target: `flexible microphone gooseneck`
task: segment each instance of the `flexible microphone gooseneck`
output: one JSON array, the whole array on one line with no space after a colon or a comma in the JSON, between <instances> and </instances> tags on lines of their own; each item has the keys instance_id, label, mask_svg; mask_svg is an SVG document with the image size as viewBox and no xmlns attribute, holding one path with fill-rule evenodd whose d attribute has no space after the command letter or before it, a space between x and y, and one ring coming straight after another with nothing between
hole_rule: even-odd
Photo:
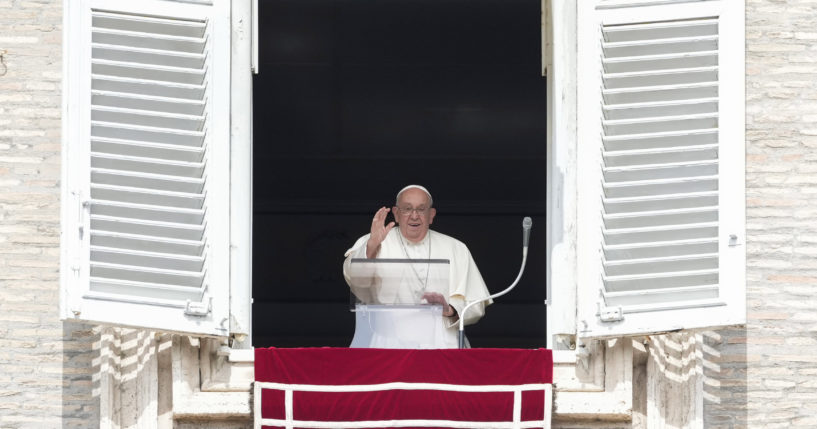
<instances>
[{"instance_id":1,"label":"flexible microphone gooseneck","mask_svg":"<svg viewBox=\"0 0 817 429\"><path fill-rule=\"evenodd\" d=\"M459 319L458 346L461 349L465 348L464 323L466 313L472 306L481 302L500 297L509 292L517 285L523 274L526 264L530 232L532 225L532 219L529 217L525 217L522 222L523 234L523 256L520 270L515 280L509 287L502 291L484 298L468 303L463 309Z\"/></svg>"}]
</instances>

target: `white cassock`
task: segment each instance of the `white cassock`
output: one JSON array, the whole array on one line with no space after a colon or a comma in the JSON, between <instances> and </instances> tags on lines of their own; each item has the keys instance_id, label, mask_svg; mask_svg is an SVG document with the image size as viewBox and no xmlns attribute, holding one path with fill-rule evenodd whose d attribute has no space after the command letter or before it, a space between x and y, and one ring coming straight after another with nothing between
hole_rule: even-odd
<instances>
[{"instance_id":1,"label":"white cassock","mask_svg":"<svg viewBox=\"0 0 817 429\"><path fill-rule=\"evenodd\" d=\"M413 243L400 236L399 228L394 227L382 243L376 258L381 259L412 259L416 260L435 259L449 260L448 291L440 291L460 317L466 304L489 296L490 294L468 249L462 242L444 234L429 230L423 240L418 243ZM380 319L382 328L384 324L399 325L391 327L402 331L411 330L411 335L395 335L394 329L383 329L387 334L378 334L379 329L374 329L372 337L365 340L366 344L361 344L358 337L362 315L357 314L356 338L352 347L399 348L457 348L458 319L451 317L439 317L432 327L418 315L403 315L401 321ZM352 287L350 271L351 259L366 258L366 246L370 233L359 239L345 254L343 269L346 282ZM413 264L412 272L403 277L403 283L414 283L409 288L424 290L430 279L425 270L434 269L426 264ZM369 293L380 294L378 302L392 304L407 303L398 297L381 295L386 291L381 291L379 278L372 276ZM493 302L489 300L485 303L481 303L471 306L464 318L464 325L476 323L484 314L485 306Z\"/></svg>"}]
</instances>

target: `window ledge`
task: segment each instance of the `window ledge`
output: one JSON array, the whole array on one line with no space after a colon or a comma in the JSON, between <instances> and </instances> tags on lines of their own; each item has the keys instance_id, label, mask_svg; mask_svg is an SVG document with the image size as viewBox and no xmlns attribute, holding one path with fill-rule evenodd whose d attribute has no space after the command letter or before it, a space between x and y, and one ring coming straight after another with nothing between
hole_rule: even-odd
<instances>
[{"instance_id":1,"label":"window ledge","mask_svg":"<svg viewBox=\"0 0 817 429\"><path fill-rule=\"evenodd\" d=\"M249 349L229 349L228 361L235 363L254 363L254 347Z\"/></svg>"},{"instance_id":2,"label":"window ledge","mask_svg":"<svg viewBox=\"0 0 817 429\"><path fill-rule=\"evenodd\" d=\"M250 392L196 392L189 396L179 403L174 403L173 410L174 419L252 419L252 409Z\"/></svg>"}]
</instances>

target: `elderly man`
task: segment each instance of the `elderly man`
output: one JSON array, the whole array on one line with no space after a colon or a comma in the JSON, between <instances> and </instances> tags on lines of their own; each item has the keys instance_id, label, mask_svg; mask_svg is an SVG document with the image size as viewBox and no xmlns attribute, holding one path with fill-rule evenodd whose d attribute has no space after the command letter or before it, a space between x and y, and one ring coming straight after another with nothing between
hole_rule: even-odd
<instances>
[{"instance_id":1,"label":"elderly man","mask_svg":"<svg viewBox=\"0 0 817 429\"><path fill-rule=\"evenodd\" d=\"M348 284L353 287L349 270L352 258L369 258L423 260L448 260L450 269L448 276L448 290L442 293L428 292L423 295L423 299L429 303L443 305L445 340L441 343L448 347L457 347L457 323L466 303L488 297L489 293L480 273L467 247L461 241L429 229L436 215L431 195L427 189L418 185L408 185L397 194L395 206L391 208L381 207L375 214L372 220L370 233L360 238L345 254L344 275ZM476 323L484 314L485 305L489 302L471 306L463 319L466 325ZM428 278L427 270L424 274L422 264L416 264L421 265L414 273L413 280L423 287L427 286ZM390 210L398 223L385 221Z\"/></svg>"}]
</instances>

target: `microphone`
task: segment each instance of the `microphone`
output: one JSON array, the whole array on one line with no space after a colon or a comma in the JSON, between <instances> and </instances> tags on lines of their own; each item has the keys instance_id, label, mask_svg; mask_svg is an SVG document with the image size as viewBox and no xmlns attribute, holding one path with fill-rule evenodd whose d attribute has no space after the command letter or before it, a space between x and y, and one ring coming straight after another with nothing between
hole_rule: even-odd
<instances>
[{"instance_id":1,"label":"microphone","mask_svg":"<svg viewBox=\"0 0 817 429\"><path fill-rule=\"evenodd\" d=\"M523 230L523 246L524 248L528 248L530 233L530 232L532 225L532 219L529 217L525 217L523 220L522 224Z\"/></svg>"},{"instance_id":2,"label":"microphone","mask_svg":"<svg viewBox=\"0 0 817 429\"><path fill-rule=\"evenodd\" d=\"M458 345L460 349L465 347L464 325L465 315L470 308L478 303L499 297L511 291L518 283L521 278L525 268L527 258L529 237L532 225L532 221L530 217L525 217L522 222L523 230L523 252L522 261L519 273L514 281L509 287L502 291L481 299L469 302L465 305L459 318L458 341Z\"/></svg>"}]
</instances>

